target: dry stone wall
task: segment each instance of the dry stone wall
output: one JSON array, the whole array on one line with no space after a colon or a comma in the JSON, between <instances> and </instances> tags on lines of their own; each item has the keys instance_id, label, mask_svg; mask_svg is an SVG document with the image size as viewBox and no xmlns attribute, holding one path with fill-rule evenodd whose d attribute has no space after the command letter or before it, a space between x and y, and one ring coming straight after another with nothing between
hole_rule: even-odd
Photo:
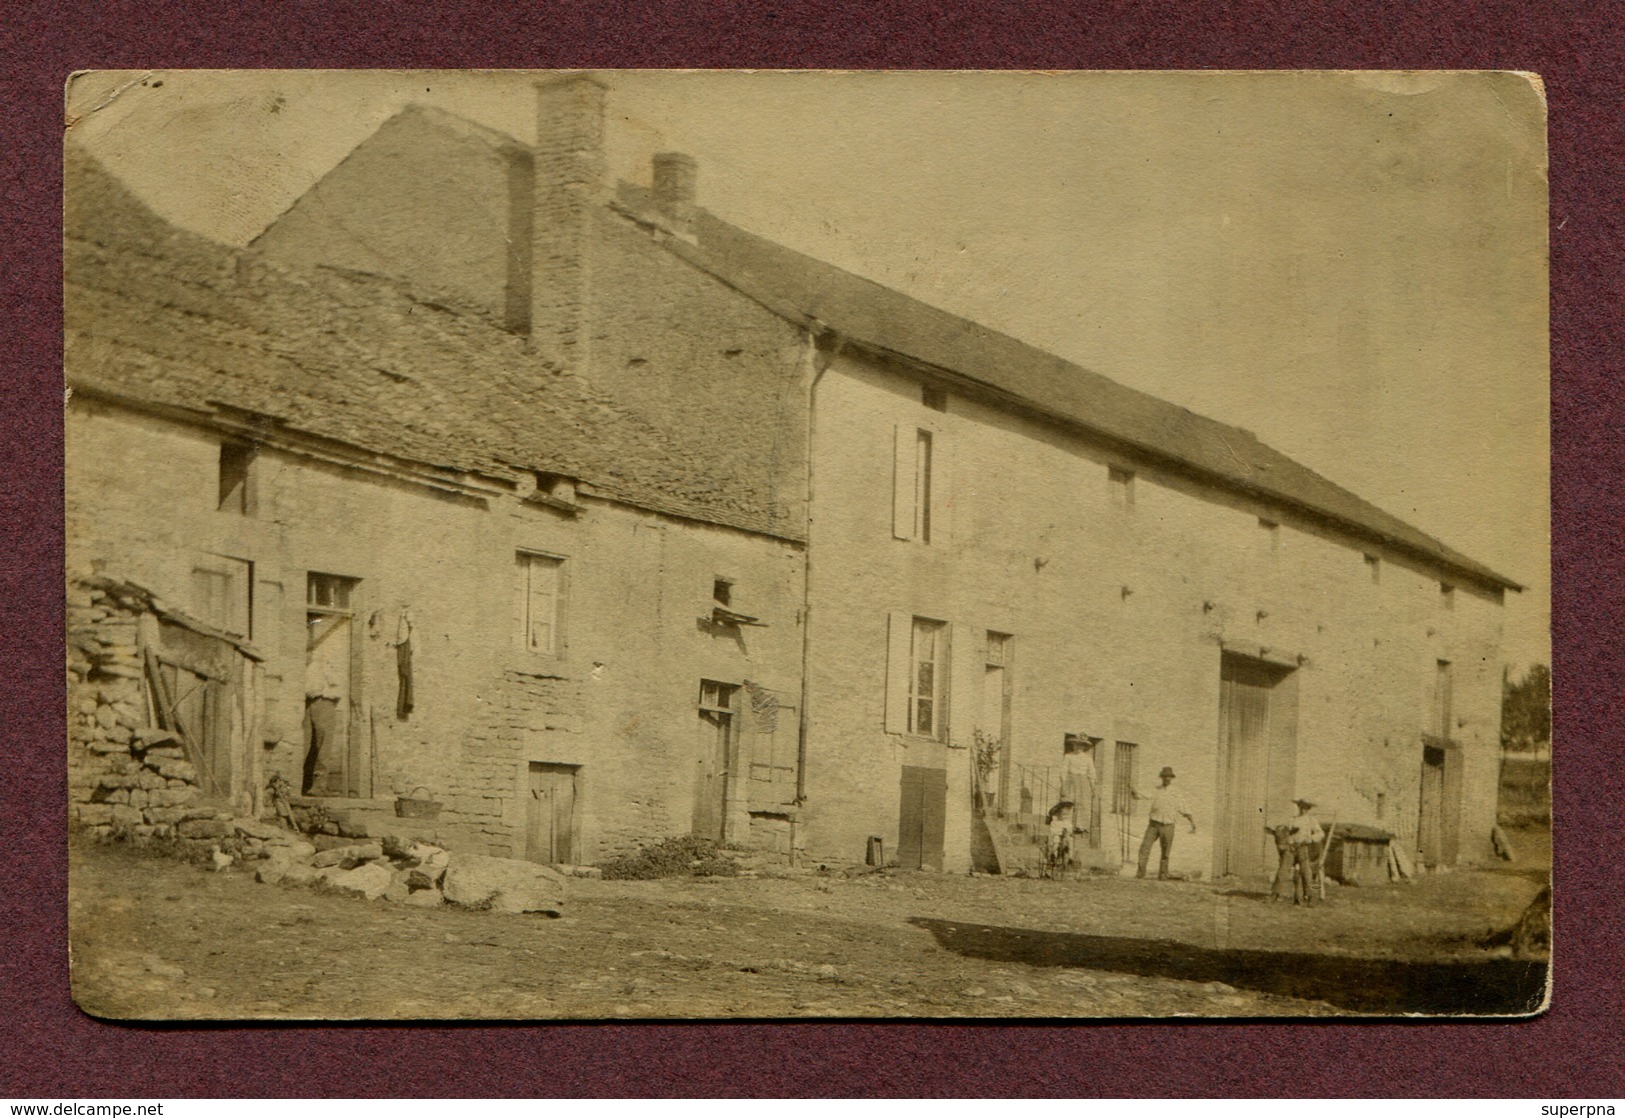
<instances>
[{"instance_id":1,"label":"dry stone wall","mask_svg":"<svg viewBox=\"0 0 1625 1118\"><path fill-rule=\"evenodd\" d=\"M209 839L231 834L230 815L202 802L197 773L176 736L155 726L146 691L138 634L142 616L152 611L152 597L137 587L102 578L75 581L68 590L67 612L68 642L69 763L68 774L71 823L100 837Z\"/></svg>"}]
</instances>

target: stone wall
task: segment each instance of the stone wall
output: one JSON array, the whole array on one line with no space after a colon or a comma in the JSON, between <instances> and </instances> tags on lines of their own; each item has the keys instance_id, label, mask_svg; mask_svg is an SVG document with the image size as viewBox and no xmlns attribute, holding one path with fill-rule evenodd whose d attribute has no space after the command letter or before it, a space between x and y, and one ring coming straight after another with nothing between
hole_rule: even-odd
<instances>
[{"instance_id":1,"label":"stone wall","mask_svg":"<svg viewBox=\"0 0 1625 1118\"><path fill-rule=\"evenodd\" d=\"M818 389L810 578L808 854L819 860L861 861L871 833L897 850L901 772L906 766L944 769L949 783L947 869L969 858L969 758L975 729L998 733L999 714L984 688L983 644L989 631L1011 635L1011 761L1058 780L1068 733L1100 738L1108 752L1102 774L1109 794L1117 741L1135 744L1137 790L1148 797L1162 766L1172 766L1200 824L1195 836L1180 830L1173 853L1176 871L1214 873L1214 823L1227 808L1220 751L1221 662L1227 653L1277 664L1296 694L1293 772L1281 773L1259 823L1291 813L1290 795L1309 794L1330 818L1370 823L1415 841L1425 732L1434 732L1433 687L1441 660L1455 673L1451 736L1461 748L1460 858L1487 859L1494 811L1500 701L1499 596L1458 582L1449 596L1440 587L1448 575L1376 543L1351 539L1304 515L1215 489L1158 464L951 392L945 413L926 405L918 379L854 354L840 357ZM887 731L888 614L944 622L949 732L940 741ZM896 538L893 485L898 428L932 430L937 513L930 542ZM1107 843L1120 851L1125 831L1133 854L1145 825L1148 798L1126 818L1112 815L1109 795L1103 811Z\"/></svg>"},{"instance_id":2,"label":"stone wall","mask_svg":"<svg viewBox=\"0 0 1625 1118\"><path fill-rule=\"evenodd\" d=\"M197 773L174 734L156 727L147 693L138 633L143 617L152 617L152 598L139 588L104 578L74 580L67 597L69 758L68 773L70 824L97 836L134 838L207 837L215 833L219 805L202 804Z\"/></svg>"}]
</instances>

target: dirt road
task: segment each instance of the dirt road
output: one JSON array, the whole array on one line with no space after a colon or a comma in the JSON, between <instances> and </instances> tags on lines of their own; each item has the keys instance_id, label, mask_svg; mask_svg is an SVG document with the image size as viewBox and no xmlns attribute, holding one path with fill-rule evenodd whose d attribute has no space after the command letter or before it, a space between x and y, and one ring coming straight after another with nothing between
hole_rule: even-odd
<instances>
[{"instance_id":1,"label":"dirt road","mask_svg":"<svg viewBox=\"0 0 1625 1118\"><path fill-rule=\"evenodd\" d=\"M78 846L72 852L71 936L76 1000L98 1017L164 1019L1028 1017L1262 1016L1426 1012L1522 1013L1539 1004L1545 966L1498 956L1478 945L1489 930L1510 924L1545 879L1539 872L1462 872L1380 889L1336 889L1327 905L1307 909L1265 904L1257 894L1203 884L1100 878L1064 882L922 874L797 875L634 882L575 881L562 919L396 906L298 888L260 885L238 868L219 873L118 846Z\"/></svg>"}]
</instances>

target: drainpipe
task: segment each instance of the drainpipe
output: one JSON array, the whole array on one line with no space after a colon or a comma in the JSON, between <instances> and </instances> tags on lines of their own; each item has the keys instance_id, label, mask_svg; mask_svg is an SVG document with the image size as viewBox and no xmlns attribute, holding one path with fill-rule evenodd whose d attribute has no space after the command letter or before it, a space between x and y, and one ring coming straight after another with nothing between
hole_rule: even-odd
<instances>
[{"instance_id":1,"label":"drainpipe","mask_svg":"<svg viewBox=\"0 0 1625 1118\"><path fill-rule=\"evenodd\" d=\"M817 389L823 376L838 355L844 343L842 339L814 318L807 326L802 362L813 371L808 393L806 452L806 532L802 611L803 637L796 798L799 808L806 800L806 765L807 741L810 724L809 696L810 692L809 675L811 640L814 473L814 441L816 433ZM793 824L791 839L792 865L796 856L796 834Z\"/></svg>"}]
</instances>

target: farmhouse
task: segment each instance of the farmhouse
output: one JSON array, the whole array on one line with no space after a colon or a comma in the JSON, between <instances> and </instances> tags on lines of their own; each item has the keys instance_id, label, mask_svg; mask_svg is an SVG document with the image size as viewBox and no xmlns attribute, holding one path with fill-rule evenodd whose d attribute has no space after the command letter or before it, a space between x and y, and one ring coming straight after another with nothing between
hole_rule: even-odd
<instances>
[{"instance_id":1,"label":"farmhouse","mask_svg":"<svg viewBox=\"0 0 1625 1118\"><path fill-rule=\"evenodd\" d=\"M1497 785L1501 601L1517 585L1229 426L1199 416L730 225L699 206L697 165L679 153L656 156L650 188L609 181L603 153L606 88L582 75L541 84L534 146L425 107L388 120L239 254L166 229L90 166L69 184L69 568L127 578L190 607L264 656L236 794L253 799L268 771L293 775L318 798L385 809L395 796L430 795L483 848L546 861L582 861L685 830L827 864L876 860L949 872L998 866L1009 836L1066 791L1081 798L1092 861L1113 870L1132 858L1158 771L1171 766L1199 825L1173 849L1178 872L1256 874L1274 858L1266 828L1308 794L1329 814L1392 831L1434 867L1489 857ZM325 718L344 743L320 787L303 770Z\"/></svg>"}]
</instances>

